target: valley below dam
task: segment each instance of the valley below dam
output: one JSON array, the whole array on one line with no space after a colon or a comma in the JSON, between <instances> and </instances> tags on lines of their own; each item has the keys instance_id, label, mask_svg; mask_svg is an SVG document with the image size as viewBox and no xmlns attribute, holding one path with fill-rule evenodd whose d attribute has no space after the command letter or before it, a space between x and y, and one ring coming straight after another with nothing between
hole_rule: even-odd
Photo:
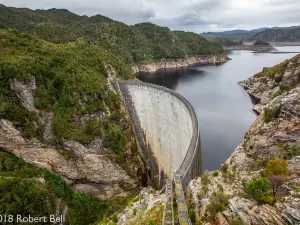
<instances>
[{"instance_id":1,"label":"valley below dam","mask_svg":"<svg viewBox=\"0 0 300 225\"><path fill-rule=\"evenodd\" d=\"M142 81L170 88L183 96L191 103L195 110L197 115L200 131L202 150L202 171L219 169L221 164L225 161L239 144L255 119L256 115L252 109L253 105L249 96L244 89L237 84L238 82L246 79L261 71L265 67L270 67L282 62L296 55L300 50L300 46L288 46L284 47L277 47L279 54L271 54L276 52L262 53L256 53L249 51L232 51L227 54L232 60L226 63L215 66L192 66L176 70L162 70L152 73L147 73L141 72L136 75Z\"/></svg>"}]
</instances>

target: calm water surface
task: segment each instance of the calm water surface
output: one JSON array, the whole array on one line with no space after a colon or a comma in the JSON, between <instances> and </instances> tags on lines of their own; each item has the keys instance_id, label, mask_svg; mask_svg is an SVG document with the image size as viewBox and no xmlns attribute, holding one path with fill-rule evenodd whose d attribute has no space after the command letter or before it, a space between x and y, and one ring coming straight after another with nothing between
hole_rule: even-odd
<instances>
[{"instance_id":1,"label":"calm water surface","mask_svg":"<svg viewBox=\"0 0 300 225\"><path fill-rule=\"evenodd\" d=\"M265 67L273 66L298 54L295 53L282 53L278 54L266 53L253 53L249 51L234 51L228 54L232 60L224 64L217 66L194 66L184 70L171 72L164 71L148 74L143 73L137 76L143 81L167 87L176 91L182 95L191 102L196 111L200 128L202 147L203 171L208 170L214 170L219 168L221 164L225 161L239 144L255 119L256 115L252 110L253 105L249 97L242 87L238 86L237 82L248 78L261 71ZM279 52L300 52L300 47L278 47Z\"/></svg>"}]
</instances>

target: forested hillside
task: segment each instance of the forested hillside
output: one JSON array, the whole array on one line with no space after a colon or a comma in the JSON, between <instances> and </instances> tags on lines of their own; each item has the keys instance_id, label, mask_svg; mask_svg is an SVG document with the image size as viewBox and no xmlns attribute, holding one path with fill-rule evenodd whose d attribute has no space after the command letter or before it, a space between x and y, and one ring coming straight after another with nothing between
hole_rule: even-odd
<instances>
[{"instance_id":1,"label":"forested hillside","mask_svg":"<svg viewBox=\"0 0 300 225\"><path fill-rule=\"evenodd\" d=\"M268 29L259 33L255 34L251 39L256 40L262 40L268 42L283 42L281 43L288 42L300 42L300 27L296 28L286 29Z\"/></svg>"},{"instance_id":2,"label":"forested hillside","mask_svg":"<svg viewBox=\"0 0 300 225\"><path fill-rule=\"evenodd\" d=\"M12 8L1 5L0 8L0 28L13 28L23 32L27 32L31 34L37 35L48 41L58 43L67 43L83 36L87 41L92 42L116 54L121 55L126 62L158 60L162 58L169 59L175 59L182 58L188 55L210 55L223 53L222 47L215 43L212 43L194 33L186 32L173 32L168 28L159 26L149 23L145 23L129 26L123 23L115 21L100 15L90 17L77 15L64 9L36 10Z\"/></svg>"},{"instance_id":3,"label":"forested hillside","mask_svg":"<svg viewBox=\"0 0 300 225\"><path fill-rule=\"evenodd\" d=\"M65 147L67 142L82 146L91 143L96 137L101 139L101 145L96 149L108 149L112 162L120 165L131 176L136 177L136 169L140 166L136 161L137 153L134 144L130 144L133 138L130 127L122 111L119 97L109 89L107 85L108 69L111 65L122 80L131 78L131 69L119 58L97 45L89 44L82 39L77 39L76 42L65 44L54 44L28 34L20 33L14 30L0 30L0 145L0 214L17 214L37 216L48 215L55 213L56 207L68 207L68 224L90 224L102 218L105 214L112 215L112 211L107 213L106 203L87 195L82 195L74 191L58 176L25 163L10 154L2 153L6 151L14 151L17 140L11 136L14 141L8 141L1 135L9 133L2 125L7 121L11 121L13 129L21 134L18 140L26 139L26 144L30 149L26 155L26 159L47 168L48 166L42 163L36 158L35 147L37 143L45 148L43 152L47 153L47 148L54 148L53 153L58 155L54 158L59 162L65 162L65 165L52 166L52 171L59 174L58 167L62 166L66 169L73 170L72 165L82 162L84 167L92 163L82 161L87 152L82 156L77 154L73 146L71 150ZM45 138L47 124L50 120L50 136ZM78 175L86 177L84 182L90 182L91 178L83 173ZM46 160L46 164L54 164L51 160L41 156ZM101 161L96 162L92 165L95 169ZM93 154L94 159L100 156ZM31 95L34 102L30 103ZM2 148L7 145L10 149ZM68 178L69 171L64 177ZM128 197L120 200L127 201ZM104 155L99 158L105 160Z\"/></svg>"}]
</instances>

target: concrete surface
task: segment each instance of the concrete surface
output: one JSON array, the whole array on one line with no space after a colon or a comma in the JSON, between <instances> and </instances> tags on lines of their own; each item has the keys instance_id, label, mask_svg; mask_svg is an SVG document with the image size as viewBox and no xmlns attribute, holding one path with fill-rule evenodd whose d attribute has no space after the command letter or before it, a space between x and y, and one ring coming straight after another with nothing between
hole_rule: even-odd
<instances>
[{"instance_id":1,"label":"concrete surface","mask_svg":"<svg viewBox=\"0 0 300 225\"><path fill-rule=\"evenodd\" d=\"M191 179L201 174L201 149L200 138L197 119L193 108L187 100L177 93L169 89L159 86L138 81L120 81L119 85L125 105L129 114L142 151L142 157L144 161L149 169L149 173L154 187L159 188L165 184L165 178L172 179L174 171L178 171L182 176L182 183L185 188Z\"/></svg>"}]
</instances>

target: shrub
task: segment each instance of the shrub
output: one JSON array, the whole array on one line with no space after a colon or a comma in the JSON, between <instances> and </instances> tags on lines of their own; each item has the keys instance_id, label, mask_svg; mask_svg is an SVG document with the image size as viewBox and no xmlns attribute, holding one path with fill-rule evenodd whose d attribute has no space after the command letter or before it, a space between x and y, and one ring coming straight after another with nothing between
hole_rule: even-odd
<instances>
[{"instance_id":1,"label":"shrub","mask_svg":"<svg viewBox=\"0 0 300 225\"><path fill-rule=\"evenodd\" d=\"M272 202L270 198L272 196L268 196L268 194L270 187L270 182L265 178L259 178L261 179L254 180L249 182L246 186L246 193L249 198L252 199L256 200L259 203L268 203Z\"/></svg>"},{"instance_id":2,"label":"shrub","mask_svg":"<svg viewBox=\"0 0 300 225\"><path fill-rule=\"evenodd\" d=\"M266 171L268 175L288 175L289 171L288 170L288 165L286 161L281 159L277 159L279 158L275 159L269 160L266 168Z\"/></svg>"},{"instance_id":3,"label":"shrub","mask_svg":"<svg viewBox=\"0 0 300 225\"><path fill-rule=\"evenodd\" d=\"M113 222L116 223L118 222L118 218L117 214L113 214L112 219Z\"/></svg>"},{"instance_id":4,"label":"shrub","mask_svg":"<svg viewBox=\"0 0 300 225\"><path fill-rule=\"evenodd\" d=\"M133 211L133 212L134 217L137 213L137 208L134 208Z\"/></svg>"},{"instance_id":5,"label":"shrub","mask_svg":"<svg viewBox=\"0 0 300 225\"><path fill-rule=\"evenodd\" d=\"M227 173L228 169L228 164L224 163L226 164L222 164L221 169L222 173Z\"/></svg>"},{"instance_id":6,"label":"shrub","mask_svg":"<svg viewBox=\"0 0 300 225\"><path fill-rule=\"evenodd\" d=\"M217 184L218 189L222 192L224 191L224 189L222 185L221 184Z\"/></svg>"},{"instance_id":7,"label":"shrub","mask_svg":"<svg viewBox=\"0 0 300 225\"><path fill-rule=\"evenodd\" d=\"M196 216L195 211L193 207L189 207L188 212L190 218L192 223L195 223L196 221Z\"/></svg>"},{"instance_id":8,"label":"shrub","mask_svg":"<svg viewBox=\"0 0 300 225\"><path fill-rule=\"evenodd\" d=\"M202 185L207 185L211 182L208 175L206 174L205 174L201 176L201 181Z\"/></svg>"},{"instance_id":9,"label":"shrub","mask_svg":"<svg viewBox=\"0 0 300 225\"><path fill-rule=\"evenodd\" d=\"M281 105L277 105L279 106L269 107L271 108L265 108L264 111L264 117L263 117L265 122L268 123L272 121L274 119L279 117L281 110Z\"/></svg>"},{"instance_id":10,"label":"shrub","mask_svg":"<svg viewBox=\"0 0 300 225\"><path fill-rule=\"evenodd\" d=\"M299 145L295 145L293 146L292 146L290 150L286 153L285 153L283 157L286 159L291 159L292 157L299 156L300 154L300 149Z\"/></svg>"},{"instance_id":11,"label":"shrub","mask_svg":"<svg viewBox=\"0 0 300 225\"><path fill-rule=\"evenodd\" d=\"M200 193L198 193L197 196L198 200L201 200L203 197L204 196Z\"/></svg>"},{"instance_id":12,"label":"shrub","mask_svg":"<svg viewBox=\"0 0 300 225\"><path fill-rule=\"evenodd\" d=\"M228 203L228 196L223 193L224 192L218 192L220 193L215 193L215 194L210 196L210 202L208 206L207 207L208 213L209 211L210 218L208 219L213 220L214 220L217 213L221 212L225 210L226 206Z\"/></svg>"},{"instance_id":13,"label":"shrub","mask_svg":"<svg viewBox=\"0 0 300 225\"><path fill-rule=\"evenodd\" d=\"M203 186L202 187L202 191L206 194L207 194L209 190L207 186L205 185Z\"/></svg>"},{"instance_id":14,"label":"shrub","mask_svg":"<svg viewBox=\"0 0 300 225\"><path fill-rule=\"evenodd\" d=\"M219 173L218 171L214 171L213 176L216 177L220 174Z\"/></svg>"}]
</instances>

